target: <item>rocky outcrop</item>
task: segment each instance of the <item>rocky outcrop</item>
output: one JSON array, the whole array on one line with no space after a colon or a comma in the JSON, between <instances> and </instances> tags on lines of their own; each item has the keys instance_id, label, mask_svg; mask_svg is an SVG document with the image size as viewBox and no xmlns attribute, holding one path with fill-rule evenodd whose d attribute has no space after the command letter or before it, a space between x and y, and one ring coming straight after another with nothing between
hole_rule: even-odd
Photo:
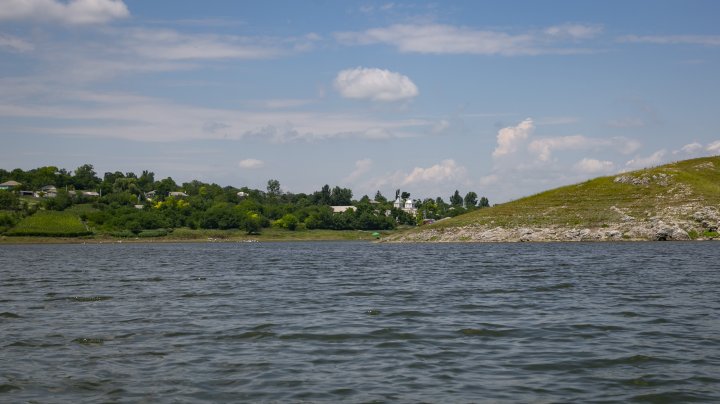
<instances>
[{"instance_id":1,"label":"rocky outcrop","mask_svg":"<svg viewBox=\"0 0 720 404\"><path fill-rule=\"evenodd\" d=\"M647 218L639 219L629 215L623 210L614 206L610 208L619 215L619 222L610 223L598 228L583 228L556 226L542 227L525 227L509 228L498 226L471 225L459 227L436 228L430 227L417 231L395 235L384 239L385 242L544 242L650 240L661 241L703 239L703 235L709 232L716 232L720 225L720 213L717 207L687 205L666 208L661 214Z\"/></svg>"}]
</instances>

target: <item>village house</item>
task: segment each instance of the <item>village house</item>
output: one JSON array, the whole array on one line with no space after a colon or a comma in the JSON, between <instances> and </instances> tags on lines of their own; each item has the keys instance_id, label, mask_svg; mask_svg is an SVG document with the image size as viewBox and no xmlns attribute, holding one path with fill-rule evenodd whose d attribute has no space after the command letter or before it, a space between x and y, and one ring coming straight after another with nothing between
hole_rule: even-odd
<instances>
[{"instance_id":1,"label":"village house","mask_svg":"<svg viewBox=\"0 0 720 404\"><path fill-rule=\"evenodd\" d=\"M21 183L11 180L0 184L0 190L12 190L21 185L23 185Z\"/></svg>"},{"instance_id":2,"label":"village house","mask_svg":"<svg viewBox=\"0 0 720 404\"><path fill-rule=\"evenodd\" d=\"M393 206L394 208L399 209L409 214L414 215L417 213L417 209L414 206L414 200L410 198L404 200L398 196L396 200L394 201Z\"/></svg>"},{"instance_id":3,"label":"village house","mask_svg":"<svg viewBox=\"0 0 720 404\"><path fill-rule=\"evenodd\" d=\"M331 206L331 208L333 211L333 213L343 213L349 210L354 211L357 209L353 206Z\"/></svg>"}]
</instances>

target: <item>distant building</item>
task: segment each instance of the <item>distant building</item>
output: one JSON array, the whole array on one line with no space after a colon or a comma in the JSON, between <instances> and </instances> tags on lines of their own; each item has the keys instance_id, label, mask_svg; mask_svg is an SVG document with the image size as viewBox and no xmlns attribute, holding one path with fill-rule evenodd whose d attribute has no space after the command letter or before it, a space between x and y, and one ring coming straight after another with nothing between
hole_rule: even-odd
<instances>
[{"instance_id":1,"label":"distant building","mask_svg":"<svg viewBox=\"0 0 720 404\"><path fill-rule=\"evenodd\" d=\"M170 191L169 196L174 197L188 197L188 194L185 193L181 191L174 191L176 192L171 192Z\"/></svg>"},{"instance_id":2,"label":"distant building","mask_svg":"<svg viewBox=\"0 0 720 404\"><path fill-rule=\"evenodd\" d=\"M243 199L249 196L249 194L245 192L241 191L240 190L237 194L238 198Z\"/></svg>"},{"instance_id":3,"label":"distant building","mask_svg":"<svg viewBox=\"0 0 720 404\"><path fill-rule=\"evenodd\" d=\"M399 209L407 213L414 215L417 213L417 209L414 206L414 200L409 198L405 200L399 197L394 201L393 206L394 208Z\"/></svg>"},{"instance_id":4,"label":"distant building","mask_svg":"<svg viewBox=\"0 0 720 404\"><path fill-rule=\"evenodd\" d=\"M331 206L333 213L343 213L349 210L355 211L357 209L353 206Z\"/></svg>"},{"instance_id":5,"label":"distant building","mask_svg":"<svg viewBox=\"0 0 720 404\"><path fill-rule=\"evenodd\" d=\"M53 198L57 196L57 188L53 185L46 185L41 188L40 191L36 192L34 196L39 197Z\"/></svg>"},{"instance_id":6,"label":"distant building","mask_svg":"<svg viewBox=\"0 0 720 404\"><path fill-rule=\"evenodd\" d=\"M23 184L20 183L12 180L0 184L0 190L11 190Z\"/></svg>"}]
</instances>

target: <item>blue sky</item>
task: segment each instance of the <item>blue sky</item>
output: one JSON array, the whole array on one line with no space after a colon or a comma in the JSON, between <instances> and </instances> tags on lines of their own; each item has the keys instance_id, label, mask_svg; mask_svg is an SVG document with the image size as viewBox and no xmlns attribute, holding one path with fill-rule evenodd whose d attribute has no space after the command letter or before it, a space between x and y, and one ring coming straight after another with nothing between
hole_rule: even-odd
<instances>
[{"instance_id":1,"label":"blue sky","mask_svg":"<svg viewBox=\"0 0 720 404\"><path fill-rule=\"evenodd\" d=\"M717 24L720 1L465 1L447 2L357 1L270 1L0 0L0 133L3 169L53 165L70 170L89 162L101 176L106 171L154 171L157 178L172 176L178 183L194 179L226 185L264 189L268 179L278 179L285 191L312 192L327 184L352 188L357 198L379 190L387 196L399 188L419 199L474 191L497 203L594 177L692 157L720 154L720 132L716 123L720 104L720 31Z\"/></svg>"}]
</instances>

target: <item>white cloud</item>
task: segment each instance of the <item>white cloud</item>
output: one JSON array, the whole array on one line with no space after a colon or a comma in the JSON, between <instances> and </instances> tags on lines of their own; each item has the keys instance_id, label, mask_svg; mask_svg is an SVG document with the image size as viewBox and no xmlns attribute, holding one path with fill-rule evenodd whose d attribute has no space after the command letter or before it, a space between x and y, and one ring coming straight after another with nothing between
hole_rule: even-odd
<instances>
[{"instance_id":1,"label":"white cloud","mask_svg":"<svg viewBox=\"0 0 720 404\"><path fill-rule=\"evenodd\" d=\"M376 68L367 68L359 67L354 69L348 69L340 71L337 76L334 83L335 87L343 97L357 99L368 99L376 101L395 101L408 99L417 96L419 93L417 86L406 76L398 73Z\"/></svg>"},{"instance_id":2,"label":"white cloud","mask_svg":"<svg viewBox=\"0 0 720 404\"><path fill-rule=\"evenodd\" d=\"M635 152L640 147L640 143L634 140L621 137L616 137L608 139L598 139L590 138L580 135L544 138L532 141L528 146L528 150L540 161L544 162L549 161L552 153L557 150L585 150L590 149L613 148L622 153L627 154Z\"/></svg>"},{"instance_id":3,"label":"white cloud","mask_svg":"<svg viewBox=\"0 0 720 404\"><path fill-rule=\"evenodd\" d=\"M245 169L255 169L263 167L265 163L261 160L255 159L249 158L251 159L245 159L238 162L239 167Z\"/></svg>"},{"instance_id":4,"label":"white cloud","mask_svg":"<svg viewBox=\"0 0 720 404\"><path fill-rule=\"evenodd\" d=\"M649 156L645 157L636 156L635 158L631 160L626 163L626 167L629 169L638 169L645 168L658 165L662 163L664 158L666 154L666 150L659 150Z\"/></svg>"},{"instance_id":5,"label":"white cloud","mask_svg":"<svg viewBox=\"0 0 720 404\"><path fill-rule=\"evenodd\" d=\"M615 167L613 162L609 161L603 161L595 159L583 158L582 160L575 164L574 168L578 171L589 174L605 173L613 171Z\"/></svg>"},{"instance_id":6,"label":"white cloud","mask_svg":"<svg viewBox=\"0 0 720 404\"><path fill-rule=\"evenodd\" d=\"M574 150L588 148L593 142L593 140L580 135L575 135L573 136L546 138L535 140L529 144L528 149L531 153L535 154L540 161L548 161L553 150Z\"/></svg>"},{"instance_id":7,"label":"white cloud","mask_svg":"<svg viewBox=\"0 0 720 404\"><path fill-rule=\"evenodd\" d=\"M355 168L352 173L351 173L342 181L349 183L354 182L360 178L368 172L369 172L373 165L373 161L367 157L366 159L362 159L355 162Z\"/></svg>"},{"instance_id":8,"label":"white cloud","mask_svg":"<svg viewBox=\"0 0 720 404\"><path fill-rule=\"evenodd\" d=\"M497 137L497 141L498 145L491 155L495 158L514 153L518 149L519 145L527 139L534 130L533 120L531 118L527 118L516 126L507 127L499 130Z\"/></svg>"},{"instance_id":9,"label":"white cloud","mask_svg":"<svg viewBox=\"0 0 720 404\"><path fill-rule=\"evenodd\" d=\"M17 52L26 52L34 50L34 45L20 38L0 33L0 49L5 48Z\"/></svg>"},{"instance_id":10,"label":"white cloud","mask_svg":"<svg viewBox=\"0 0 720 404\"><path fill-rule=\"evenodd\" d=\"M706 150L714 154L720 154L720 140L710 143L706 148Z\"/></svg>"},{"instance_id":11,"label":"white cloud","mask_svg":"<svg viewBox=\"0 0 720 404\"><path fill-rule=\"evenodd\" d=\"M646 43L664 45L689 44L690 45L716 46L720 46L720 36L714 35L671 35L667 36L653 35L643 36L633 35L629 35L618 38L618 42L633 43Z\"/></svg>"},{"instance_id":12,"label":"white cloud","mask_svg":"<svg viewBox=\"0 0 720 404\"><path fill-rule=\"evenodd\" d=\"M687 144L682 147L678 150L673 151L674 156L675 155L679 154L694 155L704 149L703 145L697 142L692 142L694 143Z\"/></svg>"},{"instance_id":13,"label":"white cloud","mask_svg":"<svg viewBox=\"0 0 720 404\"><path fill-rule=\"evenodd\" d=\"M17 20L50 21L73 25L90 24L98 24L121 18L125 18L130 15L129 10L122 0L72 0L68 2L63 2L56 0L4 0L0 12L0 20Z\"/></svg>"},{"instance_id":14,"label":"white cloud","mask_svg":"<svg viewBox=\"0 0 720 404\"><path fill-rule=\"evenodd\" d=\"M595 37L603 31L603 27L599 25L564 24L547 28L544 32L548 35L553 37L557 37L575 39L586 39Z\"/></svg>"},{"instance_id":15,"label":"white cloud","mask_svg":"<svg viewBox=\"0 0 720 404\"><path fill-rule=\"evenodd\" d=\"M262 59L275 57L287 52L280 40L267 38L251 38L228 35L196 34L185 34L169 29L156 30L136 29L125 35L124 46L128 49L147 59L157 59L174 61L204 59Z\"/></svg>"},{"instance_id":16,"label":"white cloud","mask_svg":"<svg viewBox=\"0 0 720 404\"><path fill-rule=\"evenodd\" d=\"M597 26L567 25L547 28L547 31L516 34L509 34L504 32L436 24L417 25L398 24L383 28L375 28L360 32L341 32L334 35L340 43L348 45L388 44L396 47L402 52L410 52L436 54L467 54L490 55L534 55L552 53L563 53L586 52L586 50L554 47L554 44L563 39L585 39L595 35L602 29Z\"/></svg>"},{"instance_id":17,"label":"white cloud","mask_svg":"<svg viewBox=\"0 0 720 404\"><path fill-rule=\"evenodd\" d=\"M452 159L448 159L427 168L415 167L413 171L404 178L401 183L403 186L421 183L438 183L446 181L458 181L465 177L467 171L464 167L460 166Z\"/></svg>"},{"instance_id":18,"label":"white cloud","mask_svg":"<svg viewBox=\"0 0 720 404\"><path fill-rule=\"evenodd\" d=\"M86 136L96 138L116 138L141 141L170 141L200 139L240 139L250 137L258 137L276 143L299 141L320 141L325 139L354 137L375 139L405 137L418 133L428 133L435 122L417 119L379 118L360 113L337 113L283 110L266 110L262 111L197 107L123 93L64 91L64 88L40 87L34 82L11 82L7 85L17 91L5 93L0 92L0 117L35 118L35 124L16 129L22 133L31 134ZM34 98L36 94L43 94L47 102L38 105ZM46 119L55 122L50 124L43 123ZM7 82L0 79L0 86ZM0 130L7 127L0 124Z\"/></svg>"}]
</instances>

